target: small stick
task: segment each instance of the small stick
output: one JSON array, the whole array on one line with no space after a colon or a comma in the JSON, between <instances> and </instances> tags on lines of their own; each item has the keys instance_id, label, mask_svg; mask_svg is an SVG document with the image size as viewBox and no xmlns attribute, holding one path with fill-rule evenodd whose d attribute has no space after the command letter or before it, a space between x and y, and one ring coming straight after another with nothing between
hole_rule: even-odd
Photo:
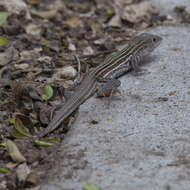
<instances>
[{"instance_id":1,"label":"small stick","mask_svg":"<svg viewBox=\"0 0 190 190\"><path fill-rule=\"evenodd\" d=\"M78 67L78 71L76 79L75 78L74 83L77 82L75 83L80 83L80 79L81 75L80 77L81 69L81 65L80 60L78 56L79 55L73 55L76 61L77 61Z\"/></svg>"}]
</instances>

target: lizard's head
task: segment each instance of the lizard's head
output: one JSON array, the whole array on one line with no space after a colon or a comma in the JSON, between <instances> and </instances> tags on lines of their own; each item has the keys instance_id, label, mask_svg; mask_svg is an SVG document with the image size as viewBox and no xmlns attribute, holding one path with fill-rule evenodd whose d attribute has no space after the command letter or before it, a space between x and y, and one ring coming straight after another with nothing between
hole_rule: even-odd
<instances>
[{"instance_id":1,"label":"lizard's head","mask_svg":"<svg viewBox=\"0 0 190 190\"><path fill-rule=\"evenodd\" d=\"M162 38L160 36L151 34L143 33L145 34L141 34L142 38L144 38L145 43L150 44L148 45L152 46L153 49L160 45L160 44L162 40Z\"/></svg>"},{"instance_id":2,"label":"lizard's head","mask_svg":"<svg viewBox=\"0 0 190 190\"><path fill-rule=\"evenodd\" d=\"M161 43L162 39L160 36L147 33L143 33L139 35L134 38L131 42L132 47L135 47L136 48L136 52L139 56L143 58L144 57L146 57L148 55Z\"/></svg>"},{"instance_id":3,"label":"lizard's head","mask_svg":"<svg viewBox=\"0 0 190 190\"><path fill-rule=\"evenodd\" d=\"M152 52L155 48L159 46L162 40L162 38L160 36L147 33L143 33L139 35L135 38L134 42L135 41L136 44L137 42L137 47L139 43L140 46L139 47L141 47L149 51L150 52Z\"/></svg>"}]
</instances>

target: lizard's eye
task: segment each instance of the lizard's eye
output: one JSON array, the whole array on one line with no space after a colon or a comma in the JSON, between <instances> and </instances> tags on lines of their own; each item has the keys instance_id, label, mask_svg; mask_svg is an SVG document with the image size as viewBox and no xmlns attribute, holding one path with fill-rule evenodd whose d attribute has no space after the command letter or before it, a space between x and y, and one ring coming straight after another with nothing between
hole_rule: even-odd
<instances>
[{"instance_id":1,"label":"lizard's eye","mask_svg":"<svg viewBox=\"0 0 190 190\"><path fill-rule=\"evenodd\" d=\"M158 40L155 38L152 39L154 43L155 42Z\"/></svg>"}]
</instances>

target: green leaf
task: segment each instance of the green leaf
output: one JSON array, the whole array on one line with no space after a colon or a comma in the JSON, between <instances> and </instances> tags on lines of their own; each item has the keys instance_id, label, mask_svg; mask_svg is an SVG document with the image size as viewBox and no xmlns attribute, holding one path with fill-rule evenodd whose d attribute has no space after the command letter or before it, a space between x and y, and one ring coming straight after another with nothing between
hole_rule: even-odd
<instances>
[{"instance_id":1,"label":"green leaf","mask_svg":"<svg viewBox=\"0 0 190 190\"><path fill-rule=\"evenodd\" d=\"M0 143L0 147L2 147L6 148L6 143L2 142L4 143Z\"/></svg>"},{"instance_id":2,"label":"green leaf","mask_svg":"<svg viewBox=\"0 0 190 190\"><path fill-rule=\"evenodd\" d=\"M0 168L0 172L3 173L10 173L10 171L8 169L4 168Z\"/></svg>"},{"instance_id":3,"label":"green leaf","mask_svg":"<svg viewBox=\"0 0 190 190\"><path fill-rule=\"evenodd\" d=\"M8 12L0 12L0 26L2 26L6 21L8 16Z\"/></svg>"},{"instance_id":4,"label":"green leaf","mask_svg":"<svg viewBox=\"0 0 190 190\"><path fill-rule=\"evenodd\" d=\"M54 137L51 137L47 138L43 138L44 141L49 142L61 142L61 139L59 138Z\"/></svg>"},{"instance_id":5,"label":"green leaf","mask_svg":"<svg viewBox=\"0 0 190 190\"><path fill-rule=\"evenodd\" d=\"M2 105L7 104L11 101L5 100L1 101L0 99L0 104Z\"/></svg>"},{"instance_id":6,"label":"green leaf","mask_svg":"<svg viewBox=\"0 0 190 190\"><path fill-rule=\"evenodd\" d=\"M21 133L19 134L25 135L23 136L31 137L31 134L25 129L21 120L17 118L16 117L15 125L16 126L14 126L17 131Z\"/></svg>"},{"instance_id":7,"label":"green leaf","mask_svg":"<svg viewBox=\"0 0 190 190\"><path fill-rule=\"evenodd\" d=\"M109 121L113 119L111 118L113 117L109 116L105 119Z\"/></svg>"},{"instance_id":8,"label":"green leaf","mask_svg":"<svg viewBox=\"0 0 190 190\"><path fill-rule=\"evenodd\" d=\"M4 46L7 45L8 41L6 37L1 36L0 39L0 46Z\"/></svg>"},{"instance_id":9,"label":"green leaf","mask_svg":"<svg viewBox=\"0 0 190 190\"><path fill-rule=\"evenodd\" d=\"M115 11L111 9L106 9L106 13L108 16L112 16L115 15Z\"/></svg>"},{"instance_id":10,"label":"green leaf","mask_svg":"<svg viewBox=\"0 0 190 190\"><path fill-rule=\"evenodd\" d=\"M18 130L14 128L16 127L13 128L12 136L17 139L21 139L25 137L24 135L17 131Z\"/></svg>"},{"instance_id":11,"label":"green leaf","mask_svg":"<svg viewBox=\"0 0 190 190\"><path fill-rule=\"evenodd\" d=\"M85 186L84 185L83 190L99 190L99 189L96 185L92 184L90 184Z\"/></svg>"},{"instance_id":12,"label":"green leaf","mask_svg":"<svg viewBox=\"0 0 190 190\"><path fill-rule=\"evenodd\" d=\"M15 124L16 118L14 117L12 118L10 118L9 121L11 124Z\"/></svg>"},{"instance_id":13,"label":"green leaf","mask_svg":"<svg viewBox=\"0 0 190 190\"><path fill-rule=\"evenodd\" d=\"M35 145L40 146L52 146L53 144L48 142L36 140L34 141Z\"/></svg>"},{"instance_id":14,"label":"green leaf","mask_svg":"<svg viewBox=\"0 0 190 190\"><path fill-rule=\"evenodd\" d=\"M11 124L15 125L14 126L12 136L16 138L17 138L31 137L32 136L27 130L24 126L22 122L19 118L20 117L14 117L9 120Z\"/></svg>"},{"instance_id":15,"label":"green leaf","mask_svg":"<svg viewBox=\"0 0 190 190\"><path fill-rule=\"evenodd\" d=\"M44 88L44 94L42 95L42 99L46 101L48 101L53 95L53 88L49 85L45 85Z\"/></svg>"}]
</instances>

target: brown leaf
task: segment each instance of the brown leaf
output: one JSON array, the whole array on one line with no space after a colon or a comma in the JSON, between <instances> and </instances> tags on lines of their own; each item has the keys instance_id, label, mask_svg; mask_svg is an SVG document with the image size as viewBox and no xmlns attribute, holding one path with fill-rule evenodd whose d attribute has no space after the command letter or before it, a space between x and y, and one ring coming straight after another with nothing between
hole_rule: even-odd
<instances>
[{"instance_id":1,"label":"brown leaf","mask_svg":"<svg viewBox=\"0 0 190 190\"><path fill-rule=\"evenodd\" d=\"M7 49L6 50L5 52L1 52L0 55L0 66L5 66L6 65L12 60L13 56L13 48L11 47Z\"/></svg>"},{"instance_id":2,"label":"brown leaf","mask_svg":"<svg viewBox=\"0 0 190 190\"><path fill-rule=\"evenodd\" d=\"M45 19L50 19L55 17L57 13L57 10L56 9L52 10L44 11L36 11L35 9L31 9L30 12L31 14L42 18Z\"/></svg>"},{"instance_id":3,"label":"brown leaf","mask_svg":"<svg viewBox=\"0 0 190 190\"><path fill-rule=\"evenodd\" d=\"M80 18L76 17L72 17L70 18L67 20L66 20L64 24L65 24L72 28L76 28L80 26L81 26L82 22Z\"/></svg>"},{"instance_id":4,"label":"brown leaf","mask_svg":"<svg viewBox=\"0 0 190 190\"><path fill-rule=\"evenodd\" d=\"M26 12L25 16L27 19L31 19L31 17L29 13L27 5L24 1L18 0L0 0L0 7L4 7L6 11L7 10L9 13L9 15L16 14L20 14L21 11L25 11Z\"/></svg>"},{"instance_id":5,"label":"brown leaf","mask_svg":"<svg viewBox=\"0 0 190 190\"><path fill-rule=\"evenodd\" d=\"M122 19L127 21L131 23L138 23L142 21L147 18L150 18L152 14L159 14L159 11L152 3L148 2L144 1L146 2L142 2L137 4L133 4L125 7L122 13L121 17Z\"/></svg>"},{"instance_id":6,"label":"brown leaf","mask_svg":"<svg viewBox=\"0 0 190 190\"><path fill-rule=\"evenodd\" d=\"M26 183L29 185L36 185L38 182L38 175L36 173L32 172L27 176Z\"/></svg>"},{"instance_id":7,"label":"brown leaf","mask_svg":"<svg viewBox=\"0 0 190 190\"><path fill-rule=\"evenodd\" d=\"M122 8L129 5L130 4L134 3L134 0L114 0L114 2L116 6L117 7Z\"/></svg>"},{"instance_id":8,"label":"brown leaf","mask_svg":"<svg viewBox=\"0 0 190 190\"><path fill-rule=\"evenodd\" d=\"M39 119L42 124L48 124L50 120L51 113L51 109L50 109L51 107L47 105L40 102L35 102L34 106L36 111L37 111L37 114Z\"/></svg>"}]
</instances>

